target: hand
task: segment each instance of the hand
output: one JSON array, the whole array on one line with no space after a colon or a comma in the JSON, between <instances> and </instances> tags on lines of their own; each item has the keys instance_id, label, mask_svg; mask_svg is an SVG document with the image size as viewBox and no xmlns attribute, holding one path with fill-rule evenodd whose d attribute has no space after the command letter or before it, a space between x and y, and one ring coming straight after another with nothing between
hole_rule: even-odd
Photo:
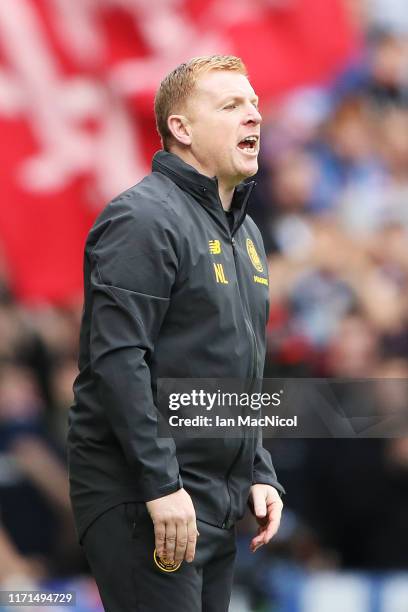
<instances>
[{"instance_id":1,"label":"hand","mask_svg":"<svg viewBox=\"0 0 408 612\"><path fill-rule=\"evenodd\" d=\"M169 495L153 500L146 502L146 506L153 522L155 534L155 545L158 556L164 558L170 562L181 563L184 559L188 562L192 562L195 555L196 541L199 534L197 528L195 510L190 496L183 487L181 489Z\"/></svg>"},{"instance_id":2,"label":"hand","mask_svg":"<svg viewBox=\"0 0 408 612\"><path fill-rule=\"evenodd\" d=\"M254 552L263 545L268 543L278 530L281 518L283 504L278 492L274 487L264 484L254 484L250 490L249 503L252 511L259 525L257 534L252 540L250 546L250 550Z\"/></svg>"}]
</instances>

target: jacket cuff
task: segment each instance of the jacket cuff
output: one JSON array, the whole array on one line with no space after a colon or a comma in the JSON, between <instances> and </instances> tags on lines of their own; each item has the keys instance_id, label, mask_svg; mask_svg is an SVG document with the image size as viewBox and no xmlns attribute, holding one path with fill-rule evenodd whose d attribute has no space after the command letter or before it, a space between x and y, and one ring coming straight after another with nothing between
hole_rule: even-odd
<instances>
[{"instance_id":1,"label":"jacket cuff","mask_svg":"<svg viewBox=\"0 0 408 612\"><path fill-rule=\"evenodd\" d=\"M152 500L166 496L177 491L183 487L183 482L181 476L179 475L176 481L159 486L155 487L151 486L143 487L143 501L147 502Z\"/></svg>"},{"instance_id":2,"label":"jacket cuff","mask_svg":"<svg viewBox=\"0 0 408 612\"><path fill-rule=\"evenodd\" d=\"M267 476L259 474L259 476L255 473L253 477L252 485L257 484L266 484L271 486L276 489L281 497L282 497L282 495L286 494L286 491L282 485L276 480L272 478L273 477L269 478Z\"/></svg>"}]
</instances>

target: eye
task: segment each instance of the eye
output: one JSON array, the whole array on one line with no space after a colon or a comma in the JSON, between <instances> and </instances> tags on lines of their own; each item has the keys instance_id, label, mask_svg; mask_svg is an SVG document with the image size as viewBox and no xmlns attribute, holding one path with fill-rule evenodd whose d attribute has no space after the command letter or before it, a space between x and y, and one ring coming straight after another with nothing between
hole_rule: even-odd
<instances>
[{"instance_id":1,"label":"eye","mask_svg":"<svg viewBox=\"0 0 408 612\"><path fill-rule=\"evenodd\" d=\"M234 109L238 106L234 103L229 103L228 105L224 106L224 109L228 109L226 110L233 109Z\"/></svg>"}]
</instances>

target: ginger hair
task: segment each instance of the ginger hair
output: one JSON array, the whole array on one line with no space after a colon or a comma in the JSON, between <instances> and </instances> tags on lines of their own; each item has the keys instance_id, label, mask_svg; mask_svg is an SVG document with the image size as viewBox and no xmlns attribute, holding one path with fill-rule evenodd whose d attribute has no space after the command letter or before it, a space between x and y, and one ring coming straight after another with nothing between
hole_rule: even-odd
<instances>
[{"instance_id":1,"label":"ginger hair","mask_svg":"<svg viewBox=\"0 0 408 612\"><path fill-rule=\"evenodd\" d=\"M173 114L182 112L188 99L194 91L197 80L202 74L215 70L223 70L236 72L247 76L247 71L245 66L241 59L235 56L227 55L213 55L209 56L202 56L193 58L187 62L180 64L163 79L155 96L154 107L157 130L161 138L163 148L167 151L173 138L168 126L168 117Z\"/></svg>"}]
</instances>

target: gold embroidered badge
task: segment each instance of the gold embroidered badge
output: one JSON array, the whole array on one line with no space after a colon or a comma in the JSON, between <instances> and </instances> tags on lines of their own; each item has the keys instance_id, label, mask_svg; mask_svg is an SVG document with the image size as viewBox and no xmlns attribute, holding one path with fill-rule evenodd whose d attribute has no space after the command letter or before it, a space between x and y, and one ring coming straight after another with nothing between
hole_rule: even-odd
<instances>
[{"instance_id":1,"label":"gold embroidered badge","mask_svg":"<svg viewBox=\"0 0 408 612\"><path fill-rule=\"evenodd\" d=\"M253 265L257 271L262 273L264 271L263 268L261 261L256 250L253 241L247 237L246 244L247 251Z\"/></svg>"},{"instance_id":2,"label":"gold embroidered badge","mask_svg":"<svg viewBox=\"0 0 408 612\"><path fill-rule=\"evenodd\" d=\"M182 563L177 563L170 561L169 562L166 558L160 557L157 554L156 549L154 549L154 551L153 555L155 563L159 569L165 572L173 572L177 571L180 567Z\"/></svg>"}]
</instances>

